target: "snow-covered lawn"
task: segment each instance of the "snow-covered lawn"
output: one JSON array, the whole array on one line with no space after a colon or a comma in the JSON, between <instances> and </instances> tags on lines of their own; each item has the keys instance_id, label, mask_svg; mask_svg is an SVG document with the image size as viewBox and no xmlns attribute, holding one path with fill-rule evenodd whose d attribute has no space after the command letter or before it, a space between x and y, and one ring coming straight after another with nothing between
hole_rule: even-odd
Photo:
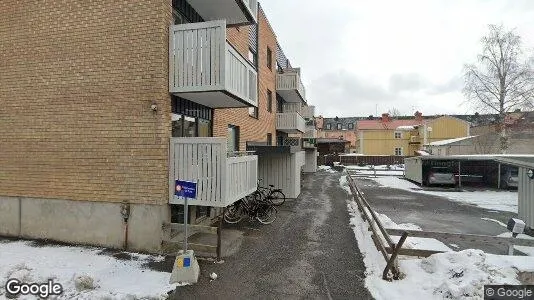
<instances>
[{"instance_id":1,"label":"snow-covered lawn","mask_svg":"<svg viewBox=\"0 0 534 300\"><path fill-rule=\"evenodd\" d=\"M102 254L103 248L94 248L55 246L35 246L29 241L5 241L0 241L0 299L4 298L6 281L11 278L16 278L25 283L39 282L44 284L49 279L53 279L55 283L61 283L65 292L57 299L137 299L141 298L164 299L169 291L173 290L177 286L169 284L170 273L154 271L146 268L145 264L151 261L161 261L165 257L130 253L132 260L120 260L110 256ZM32 297L18 299L36 299Z\"/></svg>"},{"instance_id":2,"label":"snow-covered lawn","mask_svg":"<svg viewBox=\"0 0 534 300\"><path fill-rule=\"evenodd\" d=\"M370 165L362 166L345 166L345 168L355 174L366 175L375 175L379 176L384 175L396 176L400 176L404 175L404 165L400 164L401 165L393 165L389 166L385 165L378 165L374 166Z\"/></svg>"},{"instance_id":3,"label":"snow-covered lawn","mask_svg":"<svg viewBox=\"0 0 534 300\"><path fill-rule=\"evenodd\" d=\"M366 286L377 300L384 299L392 300L401 299L484 299L483 286L489 284L521 284L516 277L519 272L534 272L534 257L506 256L487 254L480 250L466 250L458 252L450 252L435 254L427 258L412 258L400 257L399 262L400 269L404 276L401 280L389 282L382 279L382 273L386 263L380 252L376 248L371 238L368 226L362 219L354 201L348 201L348 209L351 216L350 223L352 225L359 248L363 255L366 268Z\"/></svg>"},{"instance_id":4,"label":"snow-covered lawn","mask_svg":"<svg viewBox=\"0 0 534 300\"><path fill-rule=\"evenodd\" d=\"M453 201L467 203L479 206L483 208L518 213L518 195L517 191L465 191L461 192L453 191L449 192L443 191L428 191L422 190L419 186L401 178L390 176L392 177L383 177L371 178L381 185L387 187L394 188L436 196L444 197Z\"/></svg>"}]
</instances>

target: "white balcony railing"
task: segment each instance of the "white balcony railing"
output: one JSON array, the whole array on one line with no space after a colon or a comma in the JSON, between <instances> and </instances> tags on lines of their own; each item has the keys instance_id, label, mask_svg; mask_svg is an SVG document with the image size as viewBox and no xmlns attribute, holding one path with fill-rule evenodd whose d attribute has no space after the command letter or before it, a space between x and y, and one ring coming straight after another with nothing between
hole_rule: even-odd
<instances>
[{"instance_id":1,"label":"white balcony railing","mask_svg":"<svg viewBox=\"0 0 534 300\"><path fill-rule=\"evenodd\" d=\"M298 102L300 103L286 103L282 105L282 111L287 113L291 112L295 112L300 114L302 117L302 107L303 107L302 103Z\"/></svg>"},{"instance_id":2,"label":"white balcony railing","mask_svg":"<svg viewBox=\"0 0 534 300\"><path fill-rule=\"evenodd\" d=\"M314 118L315 112L315 106L303 106L301 115L305 118L312 119L310 118Z\"/></svg>"},{"instance_id":3,"label":"white balcony railing","mask_svg":"<svg viewBox=\"0 0 534 300\"><path fill-rule=\"evenodd\" d=\"M257 107L257 73L253 66L236 51L226 40L226 24L224 20L174 25L170 27L169 70L169 92L189 100L213 108L236 107Z\"/></svg>"},{"instance_id":4,"label":"white balcony railing","mask_svg":"<svg viewBox=\"0 0 534 300\"><path fill-rule=\"evenodd\" d=\"M276 128L277 130L289 133L301 133L305 132L305 121L298 112L290 112L288 113L277 113L277 119Z\"/></svg>"},{"instance_id":5,"label":"white balcony railing","mask_svg":"<svg viewBox=\"0 0 534 300\"><path fill-rule=\"evenodd\" d=\"M300 69L284 69L282 73L277 73L277 80L276 84L277 92L288 102L300 102L305 101L305 89L300 77Z\"/></svg>"},{"instance_id":6,"label":"white balcony railing","mask_svg":"<svg viewBox=\"0 0 534 300\"><path fill-rule=\"evenodd\" d=\"M302 137L305 138L317 138L317 130L315 128L307 126L305 131Z\"/></svg>"},{"instance_id":7,"label":"white balcony railing","mask_svg":"<svg viewBox=\"0 0 534 300\"><path fill-rule=\"evenodd\" d=\"M220 20L226 20L227 24L232 25L243 25L257 23L258 1L256 0L219 0L215 1L211 0L186 0L199 14L205 21Z\"/></svg>"},{"instance_id":8,"label":"white balcony railing","mask_svg":"<svg viewBox=\"0 0 534 300\"><path fill-rule=\"evenodd\" d=\"M197 181L197 198L190 201L190 205L220 207L225 207L250 194L257 189L258 169L258 157L254 155L248 155L232 157L227 157L227 142L225 138L171 138L170 149L169 204L183 204L183 200L174 195L175 180Z\"/></svg>"}]
</instances>

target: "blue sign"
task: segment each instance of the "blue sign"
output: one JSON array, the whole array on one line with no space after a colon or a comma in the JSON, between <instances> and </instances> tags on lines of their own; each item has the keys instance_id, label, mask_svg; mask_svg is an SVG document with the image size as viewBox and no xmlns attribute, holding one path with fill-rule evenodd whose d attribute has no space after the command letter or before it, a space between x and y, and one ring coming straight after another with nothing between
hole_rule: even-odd
<instances>
[{"instance_id":1,"label":"blue sign","mask_svg":"<svg viewBox=\"0 0 534 300\"><path fill-rule=\"evenodd\" d=\"M195 182L185 181L176 180L175 189L175 194L176 196L194 199L196 198L196 186L197 184Z\"/></svg>"}]
</instances>

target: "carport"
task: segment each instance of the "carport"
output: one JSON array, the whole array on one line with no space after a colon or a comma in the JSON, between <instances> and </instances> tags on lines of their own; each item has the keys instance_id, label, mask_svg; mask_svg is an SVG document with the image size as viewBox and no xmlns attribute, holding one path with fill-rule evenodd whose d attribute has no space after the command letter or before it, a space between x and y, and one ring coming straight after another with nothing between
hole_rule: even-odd
<instances>
[{"instance_id":1,"label":"carport","mask_svg":"<svg viewBox=\"0 0 534 300\"><path fill-rule=\"evenodd\" d=\"M429 155L425 156L414 157L405 159L406 178L421 185L427 185L427 180L430 170L434 167L447 167L451 169L455 176L456 180L457 187L468 186L473 186L497 188L501 188L501 177L505 170L513 165L498 160L501 159L529 158L534 159L534 155L469 155L439 156Z\"/></svg>"},{"instance_id":2,"label":"carport","mask_svg":"<svg viewBox=\"0 0 534 300\"><path fill-rule=\"evenodd\" d=\"M534 157L518 157L513 159L509 158L498 158L497 161L504 164L512 165L518 167L518 217L525 221L526 225L532 229L534 229Z\"/></svg>"}]
</instances>

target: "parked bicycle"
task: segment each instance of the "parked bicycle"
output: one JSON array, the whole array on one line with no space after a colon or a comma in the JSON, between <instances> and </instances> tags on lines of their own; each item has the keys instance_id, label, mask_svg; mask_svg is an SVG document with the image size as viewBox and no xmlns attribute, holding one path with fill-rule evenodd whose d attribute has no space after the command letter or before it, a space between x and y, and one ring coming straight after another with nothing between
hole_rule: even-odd
<instances>
[{"instance_id":1,"label":"parked bicycle","mask_svg":"<svg viewBox=\"0 0 534 300\"><path fill-rule=\"evenodd\" d=\"M258 188L256 192L255 193L258 197L263 198L268 198L274 205L279 206L280 206L285 203L286 198L284 193L283 193L281 189L274 189L274 185L269 185L269 187L263 187L259 185L261 181L259 178L258 182Z\"/></svg>"},{"instance_id":2,"label":"parked bicycle","mask_svg":"<svg viewBox=\"0 0 534 300\"><path fill-rule=\"evenodd\" d=\"M224 212L223 217L227 223L234 224L239 222L248 216L250 221L251 220L257 219L262 224L272 224L276 218L277 211L274 204L268 198L262 199L255 193L254 193L239 200L235 203L227 207Z\"/></svg>"}]
</instances>

